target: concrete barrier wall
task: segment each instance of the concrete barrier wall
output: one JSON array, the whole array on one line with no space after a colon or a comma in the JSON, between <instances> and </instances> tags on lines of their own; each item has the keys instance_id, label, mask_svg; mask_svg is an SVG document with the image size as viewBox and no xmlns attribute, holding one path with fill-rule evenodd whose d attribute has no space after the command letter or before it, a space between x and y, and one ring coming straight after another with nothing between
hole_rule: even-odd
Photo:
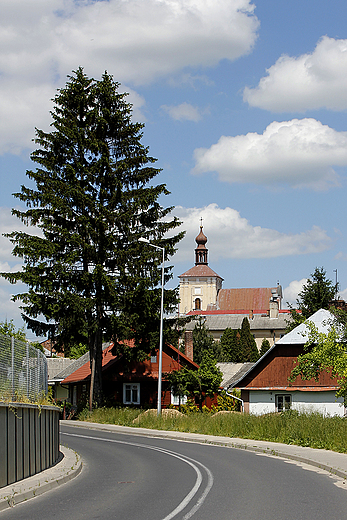
<instances>
[{"instance_id":1,"label":"concrete barrier wall","mask_svg":"<svg viewBox=\"0 0 347 520\"><path fill-rule=\"evenodd\" d=\"M44 470L53 465L58 460L59 454L59 409L55 407L16 403L0 403L0 488L18 481Z\"/></svg>"}]
</instances>

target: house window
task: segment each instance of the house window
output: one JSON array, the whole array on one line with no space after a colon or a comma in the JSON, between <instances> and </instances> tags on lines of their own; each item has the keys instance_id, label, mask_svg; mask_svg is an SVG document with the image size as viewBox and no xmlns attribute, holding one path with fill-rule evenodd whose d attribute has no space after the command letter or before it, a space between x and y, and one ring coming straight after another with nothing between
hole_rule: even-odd
<instances>
[{"instance_id":1,"label":"house window","mask_svg":"<svg viewBox=\"0 0 347 520\"><path fill-rule=\"evenodd\" d=\"M140 404L140 383L135 383L129 384L125 383L124 385L123 383L123 404Z\"/></svg>"},{"instance_id":2,"label":"house window","mask_svg":"<svg viewBox=\"0 0 347 520\"><path fill-rule=\"evenodd\" d=\"M201 302L200 298L196 298L195 301L195 310L201 310Z\"/></svg>"},{"instance_id":3,"label":"house window","mask_svg":"<svg viewBox=\"0 0 347 520\"><path fill-rule=\"evenodd\" d=\"M291 394L277 394L275 397L276 407L276 412L280 412L291 409Z\"/></svg>"},{"instance_id":4,"label":"house window","mask_svg":"<svg viewBox=\"0 0 347 520\"><path fill-rule=\"evenodd\" d=\"M187 403L187 397L188 396L184 395L180 397L178 395L174 395L171 389L171 404L176 406L183 405Z\"/></svg>"},{"instance_id":5,"label":"house window","mask_svg":"<svg viewBox=\"0 0 347 520\"><path fill-rule=\"evenodd\" d=\"M152 355L151 356L150 360L151 362L152 363L157 363L157 358L156 354Z\"/></svg>"}]
</instances>

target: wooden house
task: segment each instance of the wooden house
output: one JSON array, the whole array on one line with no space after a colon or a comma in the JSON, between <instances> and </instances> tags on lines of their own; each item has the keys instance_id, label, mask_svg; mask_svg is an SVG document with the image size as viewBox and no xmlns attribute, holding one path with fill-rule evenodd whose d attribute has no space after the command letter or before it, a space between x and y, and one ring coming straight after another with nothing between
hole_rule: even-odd
<instances>
[{"instance_id":1,"label":"wooden house","mask_svg":"<svg viewBox=\"0 0 347 520\"><path fill-rule=\"evenodd\" d=\"M240 378L232 383L229 389L236 387L241 389L241 398L244 400L244 411L258 415L274 412L280 412L286 409L294 409L299 411L318 412L324 415L333 415L344 416L346 412L342 398L336 398L336 392L338 388L337 380L331 377L327 370L321 373L318 380L302 380L300 376L293 382L289 384L289 378L297 360L298 355L304 352L304 346L308 336L307 326L303 323L284 336L278 341ZM327 333L332 324L333 316L329 311L321 309L309 318L320 332Z\"/></svg>"},{"instance_id":2,"label":"wooden house","mask_svg":"<svg viewBox=\"0 0 347 520\"><path fill-rule=\"evenodd\" d=\"M157 407L158 371L159 364L158 351L147 360L142 362L136 361L127 362L124 356L113 356L112 351L113 344L104 345L102 356L102 367L103 389L104 394L112 405L134 405L143 407L147 406L153 408ZM91 370L90 372L89 352L69 367L70 368L61 381L61 385L69 388L69 400L74 406L86 399L89 391ZM163 374L177 370L185 366L194 369L198 369L198 365L190 357L171 345L165 344L163 348L162 370ZM175 398L171 394L171 389L166 386L163 379L162 402L163 409L171 404L175 404Z\"/></svg>"}]
</instances>

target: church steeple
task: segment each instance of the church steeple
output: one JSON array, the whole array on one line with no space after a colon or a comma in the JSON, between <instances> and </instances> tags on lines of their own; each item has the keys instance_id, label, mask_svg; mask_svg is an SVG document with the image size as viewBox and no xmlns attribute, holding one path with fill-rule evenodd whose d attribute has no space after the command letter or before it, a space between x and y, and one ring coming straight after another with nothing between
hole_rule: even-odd
<instances>
[{"instance_id":1,"label":"church steeple","mask_svg":"<svg viewBox=\"0 0 347 520\"><path fill-rule=\"evenodd\" d=\"M203 231L202 220L201 218L200 232L196 238L195 241L196 239L197 246L195 250L195 265L208 265L208 249L206 248L207 238L204 234Z\"/></svg>"}]
</instances>

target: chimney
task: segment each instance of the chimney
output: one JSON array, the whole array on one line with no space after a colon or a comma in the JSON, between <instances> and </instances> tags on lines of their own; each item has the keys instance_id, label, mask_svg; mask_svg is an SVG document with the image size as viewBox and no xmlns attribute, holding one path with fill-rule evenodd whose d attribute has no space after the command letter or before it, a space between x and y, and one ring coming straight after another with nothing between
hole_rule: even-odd
<instances>
[{"instance_id":1,"label":"chimney","mask_svg":"<svg viewBox=\"0 0 347 520\"><path fill-rule=\"evenodd\" d=\"M191 331L185 331L185 355L190 359L193 361L193 332Z\"/></svg>"},{"instance_id":2,"label":"chimney","mask_svg":"<svg viewBox=\"0 0 347 520\"><path fill-rule=\"evenodd\" d=\"M270 301L269 317L272 318L278 318L279 314L279 303L278 299L274 298L271 298Z\"/></svg>"}]
</instances>

